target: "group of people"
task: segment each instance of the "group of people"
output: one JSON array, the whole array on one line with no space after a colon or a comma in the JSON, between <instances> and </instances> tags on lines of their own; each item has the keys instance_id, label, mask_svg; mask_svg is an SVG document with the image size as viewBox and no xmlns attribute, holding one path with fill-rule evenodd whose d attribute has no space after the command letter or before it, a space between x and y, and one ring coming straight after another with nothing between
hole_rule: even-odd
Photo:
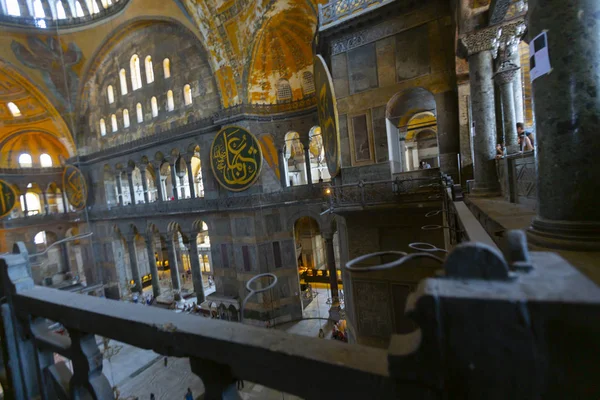
<instances>
[{"instance_id":1,"label":"group of people","mask_svg":"<svg viewBox=\"0 0 600 400\"><path fill-rule=\"evenodd\" d=\"M133 302L137 304L138 303L142 304L143 305L152 305L153 301L154 301L154 297L152 294L146 295L139 295L135 292L132 297Z\"/></svg>"},{"instance_id":2,"label":"group of people","mask_svg":"<svg viewBox=\"0 0 600 400\"><path fill-rule=\"evenodd\" d=\"M520 147L520 152L524 152L533 151L535 144L535 140L534 136L532 132L526 131L523 123L520 122L516 124L518 137L518 143ZM498 143L496 147L496 158L499 159L506 155L506 149L502 143Z\"/></svg>"},{"instance_id":3,"label":"group of people","mask_svg":"<svg viewBox=\"0 0 600 400\"><path fill-rule=\"evenodd\" d=\"M419 165L419 169L430 169L432 168L430 164L426 161L420 161Z\"/></svg>"}]
</instances>

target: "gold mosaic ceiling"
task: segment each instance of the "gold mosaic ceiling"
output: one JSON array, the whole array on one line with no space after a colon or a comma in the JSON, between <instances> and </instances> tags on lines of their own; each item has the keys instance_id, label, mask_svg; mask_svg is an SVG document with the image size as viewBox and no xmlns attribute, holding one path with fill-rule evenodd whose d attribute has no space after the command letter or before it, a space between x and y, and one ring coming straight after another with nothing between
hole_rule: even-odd
<instances>
[{"instance_id":1,"label":"gold mosaic ceiling","mask_svg":"<svg viewBox=\"0 0 600 400\"><path fill-rule=\"evenodd\" d=\"M317 4L327 0L183 0L185 7L196 23L203 37L205 45L213 59L213 66L225 107L243 103L276 103L276 83L281 79L289 80L292 91L292 100L298 100L303 98L301 76L304 71L312 71L312 49L311 44L317 21Z\"/></svg>"}]
</instances>

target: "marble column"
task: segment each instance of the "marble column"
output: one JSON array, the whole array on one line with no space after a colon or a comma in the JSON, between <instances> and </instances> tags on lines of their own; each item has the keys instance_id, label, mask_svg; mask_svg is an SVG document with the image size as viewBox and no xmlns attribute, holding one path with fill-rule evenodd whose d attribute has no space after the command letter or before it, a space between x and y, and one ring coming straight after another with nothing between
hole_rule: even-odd
<instances>
[{"instance_id":1,"label":"marble column","mask_svg":"<svg viewBox=\"0 0 600 400\"><path fill-rule=\"evenodd\" d=\"M61 193L61 194L63 201L63 209L65 214L68 213L69 213L69 205L68 200L67 200L65 191L63 190Z\"/></svg>"},{"instance_id":2,"label":"marble column","mask_svg":"<svg viewBox=\"0 0 600 400\"><path fill-rule=\"evenodd\" d=\"M162 190L162 186L160 170L160 165L154 165L155 177L155 186L157 190L157 202L163 202L165 198L165 195Z\"/></svg>"},{"instance_id":3,"label":"marble column","mask_svg":"<svg viewBox=\"0 0 600 400\"><path fill-rule=\"evenodd\" d=\"M154 235L149 233L146 237L146 246L148 257L149 264L150 268L150 272L152 277L152 282L153 294L155 298L161 295L160 283L158 271L156 263L154 247Z\"/></svg>"},{"instance_id":4,"label":"marble column","mask_svg":"<svg viewBox=\"0 0 600 400\"><path fill-rule=\"evenodd\" d=\"M147 179L146 172L146 168L141 166L140 171L142 181L142 185L144 194L144 201L146 204L149 203L149 197Z\"/></svg>"},{"instance_id":5,"label":"marble column","mask_svg":"<svg viewBox=\"0 0 600 400\"><path fill-rule=\"evenodd\" d=\"M128 247L128 251L130 263L130 266L132 274L132 279L134 282L134 287L132 291L142 292L142 284L139 269L136 250L135 235L129 235L126 239Z\"/></svg>"},{"instance_id":6,"label":"marble column","mask_svg":"<svg viewBox=\"0 0 600 400\"><path fill-rule=\"evenodd\" d=\"M130 205L135 205L135 192L133 180L133 175L132 177L133 171L128 171L127 174L129 191L130 193Z\"/></svg>"},{"instance_id":7,"label":"marble column","mask_svg":"<svg viewBox=\"0 0 600 400\"><path fill-rule=\"evenodd\" d=\"M179 199L177 185L177 184L176 163L173 163L170 168L171 172L172 191L172 195L176 201L177 200Z\"/></svg>"},{"instance_id":8,"label":"marble column","mask_svg":"<svg viewBox=\"0 0 600 400\"><path fill-rule=\"evenodd\" d=\"M25 192L22 196L22 200L23 204L22 205L23 209L24 217L28 217L28 208L27 199L26 194L27 196L27 192Z\"/></svg>"},{"instance_id":9,"label":"marble column","mask_svg":"<svg viewBox=\"0 0 600 400\"><path fill-rule=\"evenodd\" d=\"M50 213L50 208L48 202L48 200L46 192L42 192L42 194L44 205L45 215L49 215Z\"/></svg>"},{"instance_id":10,"label":"marble column","mask_svg":"<svg viewBox=\"0 0 600 400\"><path fill-rule=\"evenodd\" d=\"M515 115L517 122L525 122L524 109L524 105L523 84L521 70L520 68L514 77L513 84L514 105L515 111ZM510 62L519 68L521 67L521 62L518 45L517 45L512 49L510 50L509 59Z\"/></svg>"},{"instance_id":11,"label":"marble column","mask_svg":"<svg viewBox=\"0 0 600 400\"><path fill-rule=\"evenodd\" d=\"M335 258L335 254L332 234L323 234L326 250L326 260L329 273L331 291L332 301L332 305L339 301L339 294L337 278L337 274Z\"/></svg>"},{"instance_id":12,"label":"marble column","mask_svg":"<svg viewBox=\"0 0 600 400\"><path fill-rule=\"evenodd\" d=\"M192 167L191 157L189 160L186 160L187 174L189 186L190 194L190 198L195 198L196 196L195 192L194 177Z\"/></svg>"},{"instance_id":13,"label":"marble column","mask_svg":"<svg viewBox=\"0 0 600 400\"><path fill-rule=\"evenodd\" d=\"M493 46L493 39L498 35L489 28L466 36L461 39L468 53L472 117L474 128L473 140L474 152L474 171L475 183L470 196L500 196L500 190L495 161L496 149L496 123L494 93L492 52Z\"/></svg>"},{"instance_id":14,"label":"marble column","mask_svg":"<svg viewBox=\"0 0 600 400\"><path fill-rule=\"evenodd\" d=\"M71 271L71 266L67 242L62 242L64 243L60 243L60 245L62 256L64 263L64 271Z\"/></svg>"},{"instance_id":15,"label":"marble column","mask_svg":"<svg viewBox=\"0 0 600 400\"><path fill-rule=\"evenodd\" d=\"M285 158L285 153L283 150L279 150L278 153L279 161L280 183L282 187L282 189L288 186L287 169L286 167L287 161Z\"/></svg>"},{"instance_id":16,"label":"marble column","mask_svg":"<svg viewBox=\"0 0 600 400\"><path fill-rule=\"evenodd\" d=\"M310 154L310 149L308 141L304 147L304 154L306 169L307 184L312 186L312 172Z\"/></svg>"},{"instance_id":17,"label":"marble column","mask_svg":"<svg viewBox=\"0 0 600 400\"><path fill-rule=\"evenodd\" d=\"M513 154L519 152L518 137L516 126L517 121L514 100L513 84L515 77L519 72L519 67L507 61L502 63L495 74L494 79L500 88L503 113L502 112L503 120L504 141L508 154Z\"/></svg>"},{"instance_id":18,"label":"marble column","mask_svg":"<svg viewBox=\"0 0 600 400\"><path fill-rule=\"evenodd\" d=\"M122 179L121 174L119 171L115 177L115 182L117 190L118 202L119 206L123 206L124 204L123 196L122 191Z\"/></svg>"},{"instance_id":19,"label":"marble column","mask_svg":"<svg viewBox=\"0 0 600 400\"><path fill-rule=\"evenodd\" d=\"M198 249L197 242L198 232L193 232L189 235L190 239L188 244L190 263L193 285L197 298L197 303L198 305L205 301L205 296L203 284L201 268L199 259L198 254Z\"/></svg>"},{"instance_id":20,"label":"marble column","mask_svg":"<svg viewBox=\"0 0 600 400\"><path fill-rule=\"evenodd\" d=\"M600 251L600 208L597 203L600 190L600 169L596 163L600 141L598 122L600 118L600 69L600 2L596 0L529 0L529 34L532 41L540 33L547 32L551 73L537 78L532 84L537 126L536 132L537 154L537 188L538 200L537 213L529 233L530 241L542 246L563 249Z\"/></svg>"},{"instance_id":21,"label":"marble column","mask_svg":"<svg viewBox=\"0 0 600 400\"><path fill-rule=\"evenodd\" d=\"M175 299L180 299L180 287L181 289L180 278L178 268L177 255L175 249L175 235L169 235L166 242L169 262L169 266L171 275L173 292Z\"/></svg>"}]
</instances>

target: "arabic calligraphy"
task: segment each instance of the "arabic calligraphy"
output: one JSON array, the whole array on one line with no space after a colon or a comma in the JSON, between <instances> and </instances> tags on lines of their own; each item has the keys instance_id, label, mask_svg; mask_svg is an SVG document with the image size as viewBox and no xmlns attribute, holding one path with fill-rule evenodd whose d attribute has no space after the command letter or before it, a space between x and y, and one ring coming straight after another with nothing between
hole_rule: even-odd
<instances>
[{"instance_id":1,"label":"arabic calligraphy","mask_svg":"<svg viewBox=\"0 0 600 400\"><path fill-rule=\"evenodd\" d=\"M4 217L12 211L16 204L16 193L12 186L6 182L0 179L0 218Z\"/></svg>"},{"instance_id":2,"label":"arabic calligraphy","mask_svg":"<svg viewBox=\"0 0 600 400\"><path fill-rule=\"evenodd\" d=\"M246 189L252 185L259 176L262 165L262 153L260 145L255 136L243 128L235 127L228 127L221 130L216 136L213 142L211 150L211 166L216 179L225 188L232 191L241 191Z\"/></svg>"},{"instance_id":3,"label":"arabic calligraphy","mask_svg":"<svg viewBox=\"0 0 600 400\"><path fill-rule=\"evenodd\" d=\"M321 129L327 165L331 176L335 176L339 173L340 165L340 144L336 103L331 77L324 60L320 55L316 55L314 64L315 78L316 86L318 90L318 97L317 106L319 122Z\"/></svg>"},{"instance_id":4,"label":"arabic calligraphy","mask_svg":"<svg viewBox=\"0 0 600 400\"><path fill-rule=\"evenodd\" d=\"M71 165L67 165L63 173L63 185L67 199L72 206L77 210L79 210L85 207L87 195L87 188L84 176L79 169Z\"/></svg>"}]
</instances>

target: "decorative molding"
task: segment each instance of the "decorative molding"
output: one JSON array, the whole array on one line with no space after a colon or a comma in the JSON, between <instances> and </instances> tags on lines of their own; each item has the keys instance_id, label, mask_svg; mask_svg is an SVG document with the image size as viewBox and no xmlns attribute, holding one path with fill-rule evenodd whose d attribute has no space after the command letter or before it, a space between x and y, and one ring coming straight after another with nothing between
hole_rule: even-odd
<instances>
[{"instance_id":1,"label":"decorative molding","mask_svg":"<svg viewBox=\"0 0 600 400\"><path fill-rule=\"evenodd\" d=\"M523 34L525 30L525 22L523 18L520 19L511 21L505 24L491 26L478 31L463 35L459 38L459 42L467 56L470 56L485 51L491 51L496 58L499 49L513 44L513 42Z\"/></svg>"},{"instance_id":2,"label":"decorative molding","mask_svg":"<svg viewBox=\"0 0 600 400\"><path fill-rule=\"evenodd\" d=\"M495 82L500 85L512 83L517 74L520 69L521 68L514 64L509 61L503 62L494 76Z\"/></svg>"}]
</instances>

